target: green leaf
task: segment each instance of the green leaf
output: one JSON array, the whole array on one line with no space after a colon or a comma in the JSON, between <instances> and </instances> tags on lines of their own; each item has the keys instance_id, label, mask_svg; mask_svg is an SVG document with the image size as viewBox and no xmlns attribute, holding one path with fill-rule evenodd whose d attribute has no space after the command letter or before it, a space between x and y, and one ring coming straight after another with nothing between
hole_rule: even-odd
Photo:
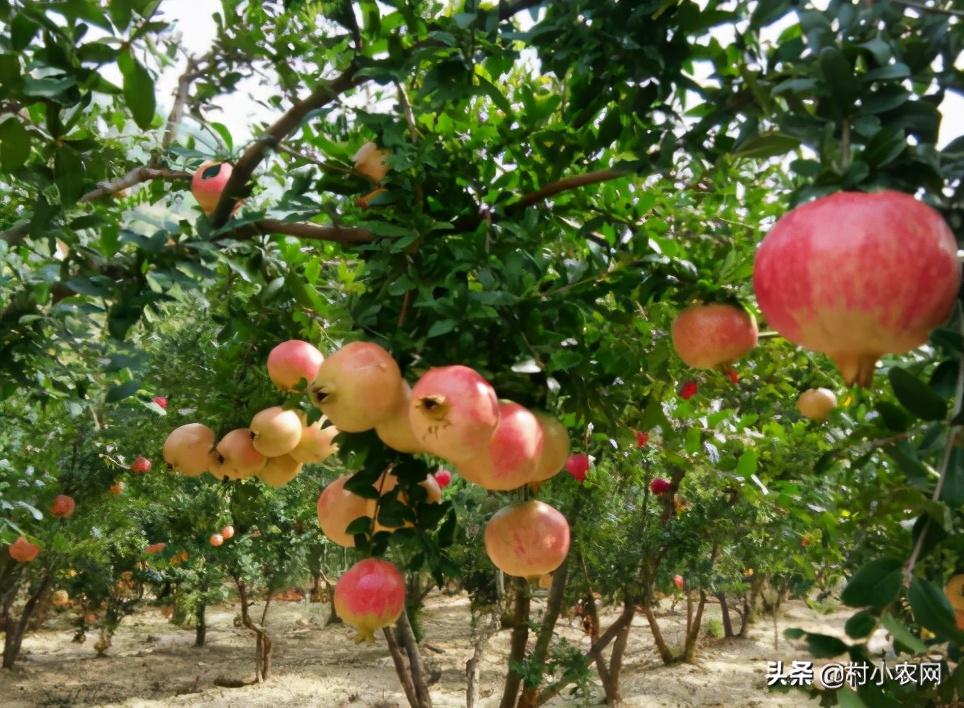
<instances>
[{"instance_id":1,"label":"green leaf","mask_svg":"<svg viewBox=\"0 0 964 708\"><path fill-rule=\"evenodd\" d=\"M355 536L361 534L367 534L371 527L371 521L370 517L364 516L355 519L347 526L345 532L349 535Z\"/></svg>"},{"instance_id":2,"label":"green leaf","mask_svg":"<svg viewBox=\"0 0 964 708\"><path fill-rule=\"evenodd\" d=\"M845 653L848 649L848 645L838 638L833 636L813 633L808 633L807 638L808 648L813 657L818 658L830 658Z\"/></svg>"},{"instance_id":3,"label":"green leaf","mask_svg":"<svg viewBox=\"0 0 964 708\"><path fill-rule=\"evenodd\" d=\"M862 160L872 167L881 167L894 161L904 150L906 146L906 137L903 129L898 127L882 128L870 139L861 156Z\"/></svg>"},{"instance_id":4,"label":"green leaf","mask_svg":"<svg viewBox=\"0 0 964 708\"><path fill-rule=\"evenodd\" d=\"M882 624L886 627L893 637L895 641L900 643L914 654L921 654L926 652L927 648L923 641L912 633L910 629L900 620L889 613L885 613L882 618Z\"/></svg>"},{"instance_id":5,"label":"green leaf","mask_svg":"<svg viewBox=\"0 0 964 708\"><path fill-rule=\"evenodd\" d=\"M894 601L899 595L902 579L901 572L903 564L901 560L892 558L882 558L868 563L861 567L851 579L841 594L841 600L846 604L853 607L871 606L876 608L880 608Z\"/></svg>"},{"instance_id":6,"label":"green leaf","mask_svg":"<svg viewBox=\"0 0 964 708\"><path fill-rule=\"evenodd\" d=\"M140 388L140 382L136 381L129 381L125 383L111 388L107 393L105 397L106 402L111 403L124 399L136 393Z\"/></svg>"},{"instance_id":7,"label":"green leaf","mask_svg":"<svg viewBox=\"0 0 964 708\"><path fill-rule=\"evenodd\" d=\"M154 84L148 71L136 60L128 49L120 54L118 58L118 65L123 76L123 94L136 124L142 129L148 129L153 121L155 112L155 103Z\"/></svg>"},{"instance_id":8,"label":"green leaf","mask_svg":"<svg viewBox=\"0 0 964 708\"><path fill-rule=\"evenodd\" d=\"M924 420L943 420L947 413L947 402L929 386L904 369L894 367L887 373L895 395L903 406L911 413Z\"/></svg>"},{"instance_id":9,"label":"green leaf","mask_svg":"<svg viewBox=\"0 0 964 708\"><path fill-rule=\"evenodd\" d=\"M757 159L762 159L782 155L798 147L801 143L796 139L783 134L774 132L750 137L741 144L734 150L733 154L740 157L747 157Z\"/></svg>"},{"instance_id":10,"label":"green leaf","mask_svg":"<svg viewBox=\"0 0 964 708\"><path fill-rule=\"evenodd\" d=\"M834 112L838 117L848 115L853 107L856 96L856 82L852 67L841 51L835 47L824 47L820 52L818 58L818 65L822 79L827 88Z\"/></svg>"},{"instance_id":11,"label":"green leaf","mask_svg":"<svg viewBox=\"0 0 964 708\"><path fill-rule=\"evenodd\" d=\"M740 455L736 468L736 473L741 476L748 477L756 473L757 469L758 458L757 453L753 450L746 450Z\"/></svg>"},{"instance_id":12,"label":"green leaf","mask_svg":"<svg viewBox=\"0 0 964 708\"><path fill-rule=\"evenodd\" d=\"M917 623L933 632L939 637L953 637L959 635L964 639L964 633L956 629L954 610L947 598L937 585L923 578L914 577L908 591L908 597Z\"/></svg>"},{"instance_id":13,"label":"green leaf","mask_svg":"<svg viewBox=\"0 0 964 708\"><path fill-rule=\"evenodd\" d=\"M425 338L432 338L446 334L453 331L457 327L457 322L452 319L445 319L435 321L430 328Z\"/></svg>"},{"instance_id":14,"label":"green leaf","mask_svg":"<svg viewBox=\"0 0 964 708\"><path fill-rule=\"evenodd\" d=\"M475 76L480 88L483 93L491 98L494 104L508 116L512 115L512 107L510 103L497 87L487 79L477 74Z\"/></svg>"},{"instance_id":15,"label":"green leaf","mask_svg":"<svg viewBox=\"0 0 964 708\"><path fill-rule=\"evenodd\" d=\"M57 150L54 160L54 177L61 197L61 201L65 206L74 204L82 196L85 172L83 163L78 152L72 148L64 145Z\"/></svg>"},{"instance_id":16,"label":"green leaf","mask_svg":"<svg viewBox=\"0 0 964 708\"><path fill-rule=\"evenodd\" d=\"M21 167L26 161L30 154L30 136L17 117L9 117L0 124L0 168L5 172L11 172Z\"/></svg>"},{"instance_id":17,"label":"green leaf","mask_svg":"<svg viewBox=\"0 0 964 708\"><path fill-rule=\"evenodd\" d=\"M849 618L845 625L845 630L848 636L858 639L868 636L876 626L878 621L872 612L868 610L862 610Z\"/></svg>"}]
</instances>

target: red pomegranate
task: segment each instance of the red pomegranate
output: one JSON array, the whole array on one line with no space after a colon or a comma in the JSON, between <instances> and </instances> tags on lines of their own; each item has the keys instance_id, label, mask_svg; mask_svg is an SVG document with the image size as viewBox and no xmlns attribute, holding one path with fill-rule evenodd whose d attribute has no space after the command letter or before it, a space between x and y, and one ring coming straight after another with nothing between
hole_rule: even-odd
<instances>
[{"instance_id":1,"label":"red pomegranate","mask_svg":"<svg viewBox=\"0 0 964 708\"><path fill-rule=\"evenodd\" d=\"M289 340L276 345L270 352L267 359L267 368L270 380L279 388L283 390L290 390L296 387L302 379L306 380L309 385L313 382L324 359L322 353L310 343L300 340Z\"/></svg>"},{"instance_id":2,"label":"red pomegranate","mask_svg":"<svg viewBox=\"0 0 964 708\"><path fill-rule=\"evenodd\" d=\"M452 473L446 469L439 469L434 475L436 481L440 489L444 490L452 481Z\"/></svg>"},{"instance_id":3,"label":"red pomegranate","mask_svg":"<svg viewBox=\"0 0 964 708\"><path fill-rule=\"evenodd\" d=\"M649 433L645 432L636 431L635 434L637 447L640 448L645 447L648 443L650 438Z\"/></svg>"},{"instance_id":4,"label":"red pomegranate","mask_svg":"<svg viewBox=\"0 0 964 708\"><path fill-rule=\"evenodd\" d=\"M345 622L358 630L357 641L370 640L378 629L392 625L399 617L404 609L405 595L405 580L395 565L385 560L370 558L356 563L339 580L334 591L334 604L336 612Z\"/></svg>"},{"instance_id":5,"label":"red pomegranate","mask_svg":"<svg viewBox=\"0 0 964 708\"><path fill-rule=\"evenodd\" d=\"M756 346L758 332L754 318L743 309L730 304L696 304L688 307L678 314L672 325L672 339L675 350L684 363L694 368L712 369L724 366L742 357Z\"/></svg>"},{"instance_id":6,"label":"red pomegranate","mask_svg":"<svg viewBox=\"0 0 964 708\"><path fill-rule=\"evenodd\" d=\"M24 536L19 536L15 542L8 547L8 552L11 558L16 561L22 563L28 563L34 560L38 555L41 548L29 542Z\"/></svg>"},{"instance_id":7,"label":"red pomegranate","mask_svg":"<svg viewBox=\"0 0 964 708\"><path fill-rule=\"evenodd\" d=\"M584 453L576 453L570 455L566 463L566 471L578 482L583 484L590 466L590 460L588 455Z\"/></svg>"},{"instance_id":8,"label":"red pomegranate","mask_svg":"<svg viewBox=\"0 0 964 708\"><path fill-rule=\"evenodd\" d=\"M652 493L656 495L663 495L671 490L671 483L667 480L663 478L654 478L650 483L649 488Z\"/></svg>"},{"instance_id":9,"label":"red pomegranate","mask_svg":"<svg viewBox=\"0 0 964 708\"><path fill-rule=\"evenodd\" d=\"M164 542L160 542L148 545L145 549L145 553L148 555L153 555L162 551L166 548L167 544Z\"/></svg>"},{"instance_id":10,"label":"red pomegranate","mask_svg":"<svg viewBox=\"0 0 964 708\"><path fill-rule=\"evenodd\" d=\"M502 401L499 405L499 422L486 449L473 459L459 464L458 471L462 477L487 489L505 491L516 489L531 481L535 481L543 449L543 427L538 418L525 407L510 401Z\"/></svg>"},{"instance_id":11,"label":"red pomegranate","mask_svg":"<svg viewBox=\"0 0 964 708\"><path fill-rule=\"evenodd\" d=\"M693 397L698 393L698 385L696 381L690 380L682 384L679 390L679 396L685 400L688 400Z\"/></svg>"},{"instance_id":12,"label":"red pomegranate","mask_svg":"<svg viewBox=\"0 0 964 708\"><path fill-rule=\"evenodd\" d=\"M509 575L523 577L534 577L553 572L560 566L568 553L570 542L570 527L564 516L551 506L535 499L504 508L494 514L486 526L484 536L486 552L493 564Z\"/></svg>"},{"instance_id":13,"label":"red pomegranate","mask_svg":"<svg viewBox=\"0 0 964 708\"><path fill-rule=\"evenodd\" d=\"M906 352L925 342L930 332L948 317L960 286L961 268L956 255L958 246L947 224L935 210L907 194L885 191L872 194L840 192L800 206L783 216L764 239L755 258L754 283L758 303L769 325L793 343L829 355L848 384L870 385L877 359L884 354Z\"/></svg>"},{"instance_id":14,"label":"red pomegranate","mask_svg":"<svg viewBox=\"0 0 964 708\"><path fill-rule=\"evenodd\" d=\"M142 474L150 471L152 464L150 460L143 456L138 456L131 465L131 471Z\"/></svg>"},{"instance_id":15,"label":"red pomegranate","mask_svg":"<svg viewBox=\"0 0 964 708\"><path fill-rule=\"evenodd\" d=\"M673 584L678 590L682 590L685 586L685 579L680 575L678 574L673 576Z\"/></svg>"},{"instance_id":16,"label":"red pomegranate","mask_svg":"<svg viewBox=\"0 0 964 708\"><path fill-rule=\"evenodd\" d=\"M64 519L70 517L73 513L75 509L75 502L69 495L57 495L54 499L51 505L51 514L58 518Z\"/></svg>"}]
</instances>

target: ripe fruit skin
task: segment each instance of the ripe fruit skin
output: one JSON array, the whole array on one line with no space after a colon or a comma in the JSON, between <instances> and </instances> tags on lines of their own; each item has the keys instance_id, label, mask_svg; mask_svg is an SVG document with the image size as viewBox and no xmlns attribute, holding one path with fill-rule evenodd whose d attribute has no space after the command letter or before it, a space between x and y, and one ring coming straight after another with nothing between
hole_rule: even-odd
<instances>
[{"instance_id":1,"label":"ripe fruit skin","mask_svg":"<svg viewBox=\"0 0 964 708\"><path fill-rule=\"evenodd\" d=\"M357 641L369 640L379 628L392 625L400 616L404 609L405 595L405 580L395 565L387 561L369 558L355 564L339 579L334 592L334 604L336 612L345 622L358 630Z\"/></svg>"},{"instance_id":2,"label":"ripe fruit skin","mask_svg":"<svg viewBox=\"0 0 964 708\"><path fill-rule=\"evenodd\" d=\"M440 469L433 475L440 489L443 490L452 482L452 475L450 471L446 469Z\"/></svg>"},{"instance_id":3,"label":"ripe fruit skin","mask_svg":"<svg viewBox=\"0 0 964 708\"><path fill-rule=\"evenodd\" d=\"M459 465L459 473L466 479L487 489L505 491L517 488L534 480L543 447L543 429L538 419L524 407L511 401L504 401L499 404L499 422L491 438L487 453L480 454L473 460Z\"/></svg>"},{"instance_id":4,"label":"ripe fruit skin","mask_svg":"<svg viewBox=\"0 0 964 708\"><path fill-rule=\"evenodd\" d=\"M152 399L154 403L163 409L166 409L168 405L168 398L163 396L157 396Z\"/></svg>"},{"instance_id":5,"label":"ripe fruit skin","mask_svg":"<svg viewBox=\"0 0 964 708\"><path fill-rule=\"evenodd\" d=\"M8 552L11 558L16 561L22 563L28 563L33 561L38 555L40 551L39 547L29 542L24 536L20 536L15 542L8 547Z\"/></svg>"},{"instance_id":6,"label":"ripe fruit skin","mask_svg":"<svg viewBox=\"0 0 964 708\"><path fill-rule=\"evenodd\" d=\"M361 497L344 489L345 484L352 475L343 475L329 484L321 493L318 500L316 509L320 527L325 535L336 544L351 548L355 545L353 536L344 532L348 525L357 518L370 515L368 502Z\"/></svg>"},{"instance_id":7,"label":"ripe fruit skin","mask_svg":"<svg viewBox=\"0 0 964 708\"><path fill-rule=\"evenodd\" d=\"M217 478L227 477L234 480L248 478L264 468L267 461L265 456L254 447L251 431L247 428L239 428L229 432L218 444L216 449L220 459L220 463L212 467L211 472Z\"/></svg>"},{"instance_id":8,"label":"ripe fruit skin","mask_svg":"<svg viewBox=\"0 0 964 708\"><path fill-rule=\"evenodd\" d=\"M205 215L210 215L217 206L220 196L231 176L233 169L232 165L228 163L219 163L215 161L205 161L195 172L192 179L191 191Z\"/></svg>"},{"instance_id":9,"label":"ripe fruit skin","mask_svg":"<svg viewBox=\"0 0 964 708\"><path fill-rule=\"evenodd\" d=\"M159 542L157 543L151 544L145 548L145 553L148 555L152 555L162 551L166 548L167 544L163 542Z\"/></svg>"},{"instance_id":10,"label":"ripe fruit skin","mask_svg":"<svg viewBox=\"0 0 964 708\"><path fill-rule=\"evenodd\" d=\"M569 457L570 449L570 440L568 432L564 426L555 418L546 414L537 412L535 415L541 424L543 433L543 445L541 454L539 458L536 471L531 481L536 482L544 481L554 476L564 468Z\"/></svg>"},{"instance_id":11,"label":"ripe fruit skin","mask_svg":"<svg viewBox=\"0 0 964 708\"><path fill-rule=\"evenodd\" d=\"M70 496L64 495L59 495L54 498L51 507L51 514L56 517L62 519L69 518L73 513L75 509L75 502Z\"/></svg>"},{"instance_id":12,"label":"ripe fruit skin","mask_svg":"<svg viewBox=\"0 0 964 708\"><path fill-rule=\"evenodd\" d=\"M680 387L679 394L684 400L688 400L698 393L698 384L694 381L691 380L686 382Z\"/></svg>"},{"instance_id":13,"label":"ripe fruit skin","mask_svg":"<svg viewBox=\"0 0 964 708\"><path fill-rule=\"evenodd\" d=\"M390 152L378 149L377 145L373 142L367 142L357 151L353 159L356 171L364 175L377 184L381 182L387 174L390 168L387 163L387 159L390 155Z\"/></svg>"},{"instance_id":14,"label":"ripe fruit skin","mask_svg":"<svg viewBox=\"0 0 964 708\"><path fill-rule=\"evenodd\" d=\"M892 191L871 194L841 192L804 204L785 214L766 236L755 257L754 286L759 305L770 326L793 343L828 355L833 360L846 383L870 386L876 361L882 354L907 352L925 342L930 331L946 320L959 290L961 273L955 238L939 213L909 195Z\"/></svg>"},{"instance_id":15,"label":"ripe fruit skin","mask_svg":"<svg viewBox=\"0 0 964 708\"><path fill-rule=\"evenodd\" d=\"M232 525L228 525L223 527L220 533L222 537L226 540L231 539L235 535L235 531Z\"/></svg>"},{"instance_id":16,"label":"ripe fruit skin","mask_svg":"<svg viewBox=\"0 0 964 708\"><path fill-rule=\"evenodd\" d=\"M266 457L278 457L290 453L300 442L303 427L301 419L295 410L286 410L279 406L275 406L263 410L256 414L249 425L253 438L253 445L256 450Z\"/></svg>"},{"instance_id":17,"label":"ripe fruit skin","mask_svg":"<svg viewBox=\"0 0 964 708\"><path fill-rule=\"evenodd\" d=\"M758 332L754 318L741 308L727 304L690 305L678 314L672 325L672 339L675 350L685 364L694 368L711 369L736 361L756 346Z\"/></svg>"},{"instance_id":18,"label":"ripe fruit skin","mask_svg":"<svg viewBox=\"0 0 964 708\"><path fill-rule=\"evenodd\" d=\"M378 345L370 342L353 342L344 346L323 362L310 389L311 399L338 429L347 432L362 432L370 429L390 416L397 408L402 390L402 378L397 363L387 351Z\"/></svg>"},{"instance_id":19,"label":"ripe fruit skin","mask_svg":"<svg viewBox=\"0 0 964 708\"><path fill-rule=\"evenodd\" d=\"M652 493L656 495L661 495L671 491L671 484L668 480L661 478L654 478L650 483L649 488Z\"/></svg>"},{"instance_id":20,"label":"ripe fruit skin","mask_svg":"<svg viewBox=\"0 0 964 708\"><path fill-rule=\"evenodd\" d=\"M267 368L270 380L279 388L283 390L290 390L296 387L301 380L306 379L308 386L313 382L324 359L322 353L315 347L309 343L301 340L289 340L279 344L272 349L267 358Z\"/></svg>"},{"instance_id":21,"label":"ripe fruit skin","mask_svg":"<svg viewBox=\"0 0 964 708\"><path fill-rule=\"evenodd\" d=\"M589 456L584 453L571 454L566 463L566 470L575 480L581 484L585 479L590 466Z\"/></svg>"},{"instance_id":22,"label":"ripe fruit skin","mask_svg":"<svg viewBox=\"0 0 964 708\"><path fill-rule=\"evenodd\" d=\"M568 553L570 542L569 524L563 515L551 506L540 501L532 500L506 507L495 513L486 525L484 539L487 554L494 565L510 576L531 577L551 573L559 567Z\"/></svg>"},{"instance_id":23,"label":"ripe fruit skin","mask_svg":"<svg viewBox=\"0 0 964 708\"><path fill-rule=\"evenodd\" d=\"M499 422L499 403L493 387L477 372L465 366L456 365L429 369L413 388L409 416L413 432L426 451L455 463L468 462L479 455L488 445Z\"/></svg>"},{"instance_id":24,"label":"ripe fruit skin","mask_svg":"<svg viewBox=\"0 0 964 708\"><path fill-rule=\"evenodd\" d=\"M291 457L301 463L309 464L322 462L330 456L338 451L338 445L333 443L333 439L338 435L339 431L335 426L322 427L322 419L309 426L303 426L300 439L298 445L289 453Z\"/></svg>"},{"instance_id":25,"label":"ripe fruit skin","mask_svg":"<svg viewBox=\"0 0 964 708\"><path fill-rule=\"evenodd\" d=\"M64 590L57 590L52 595L51 600L51 604L56 607L64 607L70 603L68 592Z\"/></svg>"},{"instance_id":26,"label":"ripe fruit skin","mask_svg":"<svg viewBox=\"0 0 964 708\"><path fill-rule=\"evenodd\" d=\"M830 413L835 406L837 402L835 394L831 390L824 388L818 388L805 390L798 398L796 405L801 414L808 419L818 421L824 421L829 417Z\"/></svg>"},{"instance_id":27,"label":"ripe fruit skin","mask_svg":"<svg viewBox=\"0 0 964 708\"><path fill-rule=\"evenodd\" d=\"M673 578L673 583L675 587L679 590L683 590L685 583L684 578L680 575L676 574Z\"/></svg>"},{"instance_id":28,"label":"ripe fruit skin","mask_svg":"<svg viewBox=\"0 0 964 708\"><path fill-rule=\"evenodd\" d=\"M265 467L256 473L259 479L267 485L276 488L283 486L295 478L300 472L303 465L290 454L268 459Z\"/></svg>"},{"instance_id":29,"label":"ripe fruit skin","mask_svg":"<svg viewBox=\"0 0 964 708\"><path fill-rule=\"evenodd\" d=\"M411 454L420 453L425 451L413 432L408 413L411 404L412 390L407 382L402 381L401 393L396 408L390 415L375 426L376 433L382 442L389 447L400 452Z\"/></svg>"},{"instance_id":30,"label":"ripe fruit skin","mask_svg":"<svg viewBox=\"0 0 964 708\"><path fill-rule=\"evenodd\" d=\"M146 473L151 470L152 465L151 461L143 456L138 456L132 464L131 467L131 471L137 473Z\"/></svg>"},{"instance_id":31,"label":"ripe fruit skin","mask_svg":"<svg viewBox=\"0 0 964 708\"><path fill-rule=\"evenodd\" d=\"M637 431L635 434L636 442L638 448L644 447L648 444L649 440L649 434L645 432L641 432Z\"/></svg>"},{"instance_id":32,"label":"ripe fruit skin","mask_svg":"<svg viewBox=\"0 0 964 708\"><path fill-rule=\"evenodd\" d=\"M163 458L175 471L187 476L197 476L211 469L219 460L212 453L215 443L214 432L207 426L195 422L178 427L168 435L163 447Z\"/></svg>"},{"instance_id":33,"label":"ripe fruit skin","mask_svg":"<svg viewBox=\"0 0 964 708\"><path fill-rule=\"evenodd\" d=\"M110 489L110 493L114 495L119 495L123 494L126 485L122 481L118 481L111 485Z\"/></svg>"},{"instance_id":34,"label":"ripe fruit skin","mask_svg":"<svg viewBox=\"0 0 964 708\"><path fill-rule=\"evenodd\" d=\"M210 536L209 541L211 546L217 547L221 546L224 542L223 536L219 533L215 533Z\"/></svg>"}]
</instances>

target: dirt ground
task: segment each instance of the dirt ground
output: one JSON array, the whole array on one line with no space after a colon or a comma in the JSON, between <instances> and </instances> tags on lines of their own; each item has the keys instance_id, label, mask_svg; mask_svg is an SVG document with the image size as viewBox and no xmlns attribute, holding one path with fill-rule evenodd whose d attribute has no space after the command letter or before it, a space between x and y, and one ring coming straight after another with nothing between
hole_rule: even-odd
<instances>
[{"instance_id":1,"label":"dirt ground","mask_svg":"<svg viewBox=\"0 0 964 708\"><path fill-rule=\"evenodd\" d=\"M95 657L92 634L84 645L71 642L73 634L67 613L50 619L42 630L26 637L20 662L13 672L0 672L0 707L9 708L40 705L143 706L305 706L386 708L407 705L382 638L374 644L355 645L352 631L341 624L325 628L326 605L300 602L273 603L268 622L275 640L273 676L264 684L229 689L213 685L218 676L241 679L253 677L254 643L252 634L233 625L237 607L228 604L208 610L207 646L193 648L194 632L171 625L156 608L148 608L124 620L106 657ZM790 602L779 617L776 649L774 623L768 618L752 626L746 639L724 640L702 637L697 663L662 666L644 618L636 617L624 660L623 693L627 706L810 706L804 693L769 694L764 686L767 660L807 659L806 650L783 639L782 630L790 625L841 636L849 610L820 615L800 602ZM441 679L431 687L435 706L465 706L465 661L472 655L468 598L437 595L430 597L424 619L428 643L438 651L424 651L431 668L441 671ZM482 708L497 706L508 654L509 632L504 630L490 641L482 671ZM667 605L658 613L666 642L681 644L685 609L681 604L674 614ZM589 644L575 621L560 620L561 635L585 649ZM594 701L560 696L550 706L597 705L602 694L598 684ZM704 621L719 616L718 606L708 606Z\"/></svg>"}]
</instances>

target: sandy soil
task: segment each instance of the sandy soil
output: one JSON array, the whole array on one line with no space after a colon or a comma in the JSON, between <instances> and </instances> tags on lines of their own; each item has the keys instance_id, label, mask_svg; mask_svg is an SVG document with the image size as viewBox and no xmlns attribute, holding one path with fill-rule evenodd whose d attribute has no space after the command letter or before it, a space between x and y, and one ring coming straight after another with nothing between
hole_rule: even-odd
<instances>
[{"instance_id":1,"label":"sandy soil","mask_svg":"<svg viewBox=\"0 0 964 708\"><path fill-rule=\"evenodd\" d=\"M274 603L268 620L275 643L273 675L265 684L233 688L216 687L213 680L220 676L242 679L253 676L254 635L233 625L237 607L225 605L209 610L207 645L199 650L193 647L194 632L170 625L154 607L124 620L106 657L96 658L93 648L95 637L82 644L72 643L67 614L51 618L42 630L26 637L20 662L13 672L0 672L0 704L6 708L37 705L156 706L208 705L213 706L342 706L382 708L407 705L382 638L375 644L355 645L352 631L340 624L325 628L326 605L298 602ZM804 693L769 694L764 686L767 660L807 659L806 650L783 639L782 630L790 625L840 635L849 610L821 616L799 602L791 602L780 616L776 649L773 623L767 618L752 627L746 639L728 640L702 639L697 664L661 665L644 618L636 617L624 663L623 692L627 706L665 707L674 706L809 706ZM464 706L465 662L472 655L468 599L437 595L430 598L425 615L426 641L441 652L424 651L431 668L441 670L441 679L431 688L435 706ZM508 650L509 632L504 630L491 640L482 670L482 707L497 706ZM673 613L667 605L658 613L665 637L670 644L682 644L684 607ZM584 648L589 644L576 623L560 620L561 635ZM596 702L559 697L550 706L596 705L602 693L597 685ZM708 606L704 621L719 615L717 606Z\"/></svg>"}]
</instances>

